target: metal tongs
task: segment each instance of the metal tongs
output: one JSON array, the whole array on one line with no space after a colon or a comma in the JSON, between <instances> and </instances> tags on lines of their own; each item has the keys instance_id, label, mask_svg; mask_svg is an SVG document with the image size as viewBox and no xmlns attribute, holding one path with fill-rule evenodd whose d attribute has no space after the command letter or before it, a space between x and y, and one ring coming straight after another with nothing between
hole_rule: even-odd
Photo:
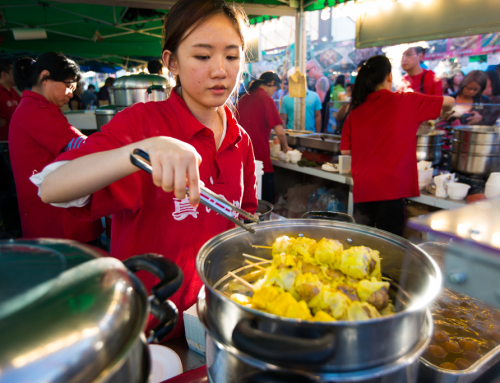
<instances>
[{"instance_id":1,"label":"metal tongs","mask_svg":"<svg viewBox=\"0 0 500 383\"><path fill-rule=\"evenodd\" d=\"M227 219L238 225L251 233L255 233L254 229L246 225L238 219L233 216L233 213L237 213L243 217L253 222L259 223L259 218L237 207L205 187L200 185L200 203L222 215ZM141 149L137 148L130 154L130 160L132 164L152 175L152 169L148 153ZM187 187L186 189L189 196L189 191Z\"/></svg>"}]
</instances>

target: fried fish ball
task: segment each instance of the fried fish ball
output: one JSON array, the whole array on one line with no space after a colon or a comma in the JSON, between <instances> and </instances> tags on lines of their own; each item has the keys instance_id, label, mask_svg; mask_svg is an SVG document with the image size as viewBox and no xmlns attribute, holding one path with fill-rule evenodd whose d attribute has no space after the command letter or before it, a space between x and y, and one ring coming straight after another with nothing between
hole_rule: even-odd
<instances>
[{"instance_id":1,"label":"fried fish ball","mask_svg":"<svg viewBox=\"0 0 500 383\"><path fill-rule=\"evenodd\" d=\"M358 279L371 278L372 276L379 280L381 276L379 252L364 246L358 246L345 250L342 254L339 268L344 274Z\"/></svg>"},{"instance_id":2,"label":"fried fish ball","mask_svg":"<svg viewBox=\"0 0 500 383\"><path fill-rule=\"evenodd\" d=\"M469 360L462 358L457 358L454 364L461 370L463 370L469 368L472 364Z\"/></svg>"},{"instance_id":3,"label":"fried fish ball","mask_svg":"<svg viewBox=\"0 0 500 383\"><path fill-rule=\"evenodd\" d=\"M267 286L255 291L252 299L252 303L254 307L268 311L269 311L268 307L270 307L275 299L279 296L281 292L278 288L271 286Z\"/></svg>"},{"instance_id":4,"label":"fried fish ball","mask_svg":"<svg viewBox=\"0 0 500 383\"><path fill-rule=\"evenodd\" d=\"M450 370L459 370L459 368L454 364L449 362L445 362L440 365L441 369L442 368Z\"/></svg>"},{"instance_id":5,"label":"fried fish ball","mask_svg":"<svg viewBox=\"0 0 500 383\"><path fill-rule=\"evenodd\" d=\"M316 321L326 322L331 321L335 321L335 318L331 316L325 312L321 310L314 315L313 320Z\"/></svg>"},{"instance_id":6,"label":"fried fish ball","mask_svg":"<svg viewBox=\"0 0 500 383\"><path fill-rule=\"evenodd\" d=\"M448 342L443 342L441 345L442 348L451 353L453 353L457 354L463 352L462 348L460 346L457 342L451 341L446 341Z\"/></svg>"},{"instance_id":7,"label":"fried fish ball","mask_svg":"<svg viewBox=\"0 0 500 383\"><path fill-rule=\"evenodd\" d=\"M365 301L369 303L379 310L381 310L388 306L389 300L388 290L391 285L387 282L380 282L373 278L372 281L367 280L363 280L358 283L357 288L357 293L361 301L363 302Z\"/></svg>"},{"instance_id":8,"label":"fried fish ball","mask_svg":"<svg viewBox=\"0 0 500 383\"><path fill-rule=\"evenodd\" d=\"M433 334L433 339L439 342L445 342L449 341L449 335L442 331L435 331Z\"/></svg>"},{"instance_id":9,"label":"fried fish ball","mask_svg":"<svg viewBox=\"0 0 500 383\"><path fill-rule=\"evenodd\" d=\"M447 356L448 353L441 347L436 345L431 345L427 348L426 352L431 355L437 358L439 358L441 359Z\"/></svg>"},{"instance_id":10,"label":"fried fish ball","mask_svg":"<svg viewBox=\"0 0 500 383\"><path fill-rule=\"evenodd\" d=\"M290 318L294 318L306 320L312 320L313 318L308 307L306 302L305 301L301 301L288 307L286 313L283 315Z\"/></svg>"},{"instance_id":11,"label":"fried fish ball","mask_svg":"<svg viewBox=\"0 0 500 383\"><path fill-rule=\"evenodd\" d=\"M332 268L336 268L340 263L341 258L343 251L343 245L337 240L322 238L317 244L314 257L318 264L324 266L328 266Z\"/></svg>"},{"instance_id":12,"label":"fried fish ball","mask_svg":"<svg viewBox=\"0 0 500 383\"><path fill-rule=\"evenodd\" d=\"M460 345L464 350L469 351L476 351L476 353L479 349L479 347L478 343L472 340L465 339L461 339L459 342Z\"/></svg>"},{"instance_id":13,"label":"fried fish ball","mask_svg":"<svg viewBox=\"0 0 500 383\"><path fill-rule=\"evenodd\" d=\"M294 305L298 303L295 299L291 294L287 292L283 292L270 303L268 311L273 314L281 316L285 316L289 308Z\"/></svg>"}]
</instances>

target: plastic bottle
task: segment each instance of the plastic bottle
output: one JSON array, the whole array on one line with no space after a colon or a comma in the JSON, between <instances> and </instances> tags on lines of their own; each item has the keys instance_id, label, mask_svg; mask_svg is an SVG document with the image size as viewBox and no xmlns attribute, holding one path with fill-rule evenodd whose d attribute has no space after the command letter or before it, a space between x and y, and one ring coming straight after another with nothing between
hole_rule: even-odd
<instances>
[{"instance_id":1,"label":"plastic bottle","mask_svg":"<svg viewBox=\"0 0 500 383\"><path fill-rule=\"evenodd\" d=\"M278 157L278 152L282 151L281 150L281 147L280 142L278 138L279 137L274 137L273 141L273 145L272 149L271 154L273 157Z\"/></svg>"}]
</instances>

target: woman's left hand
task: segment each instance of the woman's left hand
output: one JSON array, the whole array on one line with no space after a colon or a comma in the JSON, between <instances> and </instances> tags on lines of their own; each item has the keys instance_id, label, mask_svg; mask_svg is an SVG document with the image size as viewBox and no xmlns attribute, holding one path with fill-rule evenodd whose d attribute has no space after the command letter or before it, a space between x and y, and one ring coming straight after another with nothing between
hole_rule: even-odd
<instances>
[{"instance_id":1,"label":"woman's left hand","mask_svg":"<svg viewBox=\"0 0 500 383\"><path fill-rule=\"evenodd\" d=\"M474 116L468 118L467 120L467 124L470 125L475 125L482 121L483 120L483 116L476 111L471 111L470 114L471 112Z\"/></svg>"}]
</instances>

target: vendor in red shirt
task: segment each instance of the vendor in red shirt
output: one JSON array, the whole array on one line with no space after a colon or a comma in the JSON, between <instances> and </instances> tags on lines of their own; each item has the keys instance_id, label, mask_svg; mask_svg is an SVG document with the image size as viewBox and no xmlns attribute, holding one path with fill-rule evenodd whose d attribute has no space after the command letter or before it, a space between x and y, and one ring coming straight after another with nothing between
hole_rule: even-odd
<instances>
[{"instance_id":1,"label":"vendor in red shirt","mask_svg":"<svg viewBox=\"0 0 500 383\"><path fill-rule=\"evenodd\" d=\"M99 217L93 222L80 221L66 211L44 203L39 199L37 187L30 182L29 177L36 173L40 172L62 152L78 147L87 137L70 125L59 108L67 104L80 77L78 64L59 53L48 52L39 56L37 60L27 57L18 59L14 65L14 78L19 89L24 90L21 101L11 120L9 136L9 150L16 187L23 234L24 238L35 238L39 237L73 239L82 242L90 242L96 240L104 230Z\"/></svg>"},{"instance_id":2,"label":"vendor in red shirt","mask_svg":"<svg viewBox=\"0 0 500 383\"><path fill-rule=\"evenodd\" d=\"M282 125L282 121L272 96L276 91L281 83L279 76L273 71L268 71L261 74L260 78L251 82L249 88L249 94L244 95L237 103L237 111L236 115L240 124L250 136L253 146L256 160L262 161L264 174L262 180L262 199L274 204L275 195L273 167L270 156L270 147L269 142L271 130L274 130L281 144L282 151L286 152L289 150L285 133Z\"/></svg>"},{"instance_id":3,"label":"vendor in red shirt","mask_svg":"<svg viewBox=\"0 0 500 383\"><path fill-rule=\"evenodd\" d=\"M11 118L21 99L21 97L14 88L15 84L13 75L12 62L5 59L0 59L0 141L8 141L8 132Z\"/></svg>"},{"instance_id":4,"label":"vendor in red shirt","mask_svg":"<svg viewBox=\"0 0 500 383\"><path fill-rule=\"evenodd\" d=\"M354 217L357 223L375 227L399 235L403 234L405 214L404 198L419 196L416 150L416 134L421 122L438 118L442 109L451 110L455 102L452 97L428 96L417 93L406 93L392 92L392 83L391 64L385 56L373 56L360 69L353 90L350 112L343 127L340 149L343 155L352 155L351 171L353 178Z\"/></svg>"},{"instance_id":5,"label":"vendor in red shirt","mask_svg":"<svg viewBox=\"0 0 500 383\"><path fill-rule=\"evenodd\" d=\"M235 89L243 67L245 43L242 27L245 19L243 11L235 4L219 0L180 0L173 5L164 20L163 61L171 74L175 76L177 84L166 101L139 103L117 114L101 131L90 136L81 148L61 155L52 166L60 166L55 170L42 172L41 199L47 203L75 202L70 210L73 214L90 219L113 214L111 255L122 260L138 254L151 252L163 255L178 264L184 272L184 282L180 289L172 298L181 313L194 304L202 284L196 272L195 261L197 253L203 244L212 237L234 227L230 221L204 206L199 206L199 184L202 180L206 187L252 214L257 209L255 163L250 137L237 123L230 110L225 104ZM134 148L141 148L149 153L153 170L153 177L131 164L129 157ZM151 288L157 280L149 275L140 277L147 288ZM177 330L172 336L181 334L182 313ZM185 194L189 186L189 199Z\"/></svg>"},{"instance_id":6,"label":"vendor in red shirt","mask_svg":"<svg viewBox=\"0 0 500 383\"><path fill-rule=\"evenodd\" d=\"M412 47L406 50L402 55L401 68L408 73L403 77L402 86L397 90L406 91L410 91L430 95L440 96L443 94L442 83L440 79L436 77L435 73L433 71L424 69L421 66L425 52L424 48L418 46L416 47Z\"/></svg>"}]
</instances>

